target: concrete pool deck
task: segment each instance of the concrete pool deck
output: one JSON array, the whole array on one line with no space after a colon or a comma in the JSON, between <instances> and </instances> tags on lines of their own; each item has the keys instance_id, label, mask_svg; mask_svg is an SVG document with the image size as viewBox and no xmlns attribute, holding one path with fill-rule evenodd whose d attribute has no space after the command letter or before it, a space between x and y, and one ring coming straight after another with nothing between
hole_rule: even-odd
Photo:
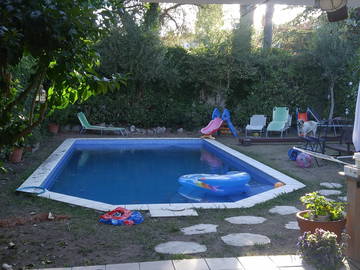
<instances>
[{"instance_id":1,"label":"concrete pool deck","mask_svg":"<svg viewBox=\"0 0 360 270\"><path fill-rule=\"evenodd\" d=\"M112 140L120 141L153 140L158 143L161 143L160 140L202 140L236 158L245 162L255 168L262 171L272 177L277 179L285 185L249 197L235 202L198 203L184 203L144 204L134 204L114 205L63 194L54 192L47 190L38 196L58 201L102 211L108 211L118 207L124 207L130 210L167 210L174 211L174 217L179 208L187 209L196 208L208 209L231 208L248 208L260 203L270 200L282 194L291 192L306 186L295 179L288 176L264 164L241 153L217 141L197 138L71 138L65 140L33 173L18 189L18 191L36 193L36 188L33 189L28 187L40 187L45 182L47 178L56 167L58 163L62 160L68 151L77 141L92 140L97 141L101 140L105 141Z\"/></svg>"},{"instance_id":2,"label":"concrete pool deck","mask_svg":"<svg viewBox=\"0 0 360 270\"><path fill-rule=\"evenodd\" d=\"M58 268L53 268L41 269L44 270L316 270L316 268L305 263L302 260L298 255L281 255L273 256L250 256L240 257L218 258L185 259L183 260L172 260L156 261L132 263L114 264L101 265ZM347 269L355 270L357 269L345 262L341 270L349 270Z\"/></svg>"}]
</instances>

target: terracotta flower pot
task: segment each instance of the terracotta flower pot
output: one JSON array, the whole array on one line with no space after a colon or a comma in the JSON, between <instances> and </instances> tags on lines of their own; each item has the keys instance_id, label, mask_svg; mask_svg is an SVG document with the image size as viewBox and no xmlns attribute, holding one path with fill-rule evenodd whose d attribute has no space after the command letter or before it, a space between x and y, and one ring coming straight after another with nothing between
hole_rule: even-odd
<instances>
[{"instance_id":1,"label":"terracotta flower pot","mask_svg":"<svg viewBox=\"0 0 360 270\"><path fill-rule=\"evenodd\" d=\"M315 221L304 218L304 215L311 211L307 210L305 211L301 211L296 214L297 219L300 230L302 234L305 232L310 231L314 233L316 228L318 228L329 231L334 232L337 236L338 241L342 240L341 239L341 234L342 232L345 228L346 220L345 218L341 220L335 221Z\"/></svg>"},{"instance_id":2,"label":"terracotta flower pot","mask_svg":"<svg viewBox=\"0 0 360 270\"><path fill-rule=\"evenodd\" d=\"M23 148L20 148L16 147L16 149L15 147L11 153L10 152L9 160L13 163L17 163L21 162L23 153Z\"/></svg>"},{"instance_id":3,"label":"terracotta flower pot","mask_svg":"<svg viewBox=\"0 0 360 270\"><path fill-rule=\"evenodd\" d=\"M48 129L50 133L55 134L57 134L59 131L59 125L55 123L49 123L48 125Z\"/></svg>"}]
</instances>

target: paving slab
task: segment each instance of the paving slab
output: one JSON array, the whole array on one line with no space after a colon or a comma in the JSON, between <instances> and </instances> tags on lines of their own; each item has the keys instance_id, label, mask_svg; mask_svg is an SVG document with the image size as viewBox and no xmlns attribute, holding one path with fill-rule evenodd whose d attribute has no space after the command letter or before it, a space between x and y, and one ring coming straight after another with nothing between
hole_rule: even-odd
<instances>
[{"instance_id":1,"label":"paving slab","mask_svg":"<svg viewBox=\"0 0 360 270\"><path fill-rule=\"evenodd\" d=\"M74 267L71 269L76 270L105 270L106 266L104 265L95 265L91 266L84 266Z\"/></svg>"},{"instance_id":2,"label":"paving slab","mask_svg":"<svg viewBox=\"0 0 360 270\"><path fill-rule=\"evenodd\" d=\"M138 263L125 263L123 264L110 264L106 265L106 270L140 270L140 264Z\"/></svg>"},{"instance_id":3,"label":"paving slab","mask_svg":"<svg viewBox=\"0 0 360 270\"><path fill-rule=\"evenodd\" d=\"M338 199L342 201L347 202L347 196L339 196Z\"/></svg>"},{"instance_id":4,"label":"paving slab","mask_svg":"<svg viewBox=\"0 0 360 270\"><path fill-rule=\"evenodd\" d=\"M266 236L258 234L246 233L235 233L233 234L229 234L225 236L221 237L224 243L228 245L241 247L244 246L263 245L268 244L272 241Z\"/></svg>"},{"instance_id":5,"label":"paving slab","mask_svg":"<svg viewBox=\"0 0 360 270\"><path fill-rule=\"evenodd\" d=\"M172 261L168 260L166 261L161 261L145 262L141 262L139 263L140 267L140 270L175 270Z\"/></svg>"},{"instance_id":6,"label":"paving slab","mask_svg":"<svg viewBox=\"0 0 360 270\"><path fill-rule=\"evenodd\" d=\"M278 268L275 264L269 257L265 256L249 256L245 257L238 257L238 259L242 265L243 265L246 270L258 270L262 269L271 270L278 270Z\"/></svg>"},{"instance_id":7,"label":"paving slab","mask_svg":"<svg viewBox=\"0 0 360 270\"><path fill-rule=\"evenodd\" d=\"M204 259L187 259L185 260L173 260L173 265L174 263L175 270L209 270L209 268L207 264Z\"/></svg>"},{"instance_id":8,"label":"paving slab","mask_svg":"<svg viewBox=\"0 0 360 270\"><path fill-rule=\"evenodd\" d=\"M209 266L210 270L230 270L228 269L235 270L245 270L237 258L209 258L205 259L208 266Z\"/></svg>"},{"instance_id":9,"label":"paving slab","mask_svg":"<svg viewBox=\"0 0 360 270\"><path fill-rule=\"evenodd\" d=\"M297 221L289 221L286 225L285 223L285 227L286 229L295 230L300 230L300 228Z\"/></svg>"},{"instance_id":10,"label":"paving slab","mask_svg":"<svg viewBox=\"0 0 360 270\"><path fill-rule=\"evenodd\" d=\"M177 211L166 209L149 209L151 218L152 217L168 217L187 216L198 216L198 213L193 209L185 209Z\"/></svg>"},{"instance_id":11,"label":"paving slab","mask_svg":"<svg viewBox=\"0 0 360 270\"><path fill-rule=\"evenodd\" d=\"M267 220L266 219L266 218L261 217L257 216L235 216L233 217L225 218L225 220L233 224L245 224L249 225L256 224L260 224Z\"/></svg>"},{"instance_id":12,"label":"paving slab","mask_svg":"<svg viewBox=\"0 0 360 270\"><path fill-rule=\"evenodd\" d=\"M175 241L171 241L169 242L163 243L156 246L155 249L156 252L166 254L189 254L205 252L207 249L205 245L201 245L195 242Z\"/></svg>"},{"instance_id":13,"label":"paving slab","mask_svg":"<svg viewBox=\"0 0 360 270\"><path fill-rule=\"evenodd\" d=\"M324 182L320 183L320 186L324 186L323 187L331 189L336 188L342 188L343 186L343 185L338 183L332 182Z\"/></svg>"},{"instance_id":14,"label":"paving slab","mask_svg":"<svg viewBox=\"0 0 360 270\"><path fill-rule=\"evenodd\" d=\"M296 255L281 255L271 256L272 255L268 256L278 267L290 267L303 266L303 262L300 256Z\"/></svg>"},{"instance_id":15,"label":"paving slab","mask_svg":"<svg viewBox=\"0 0 360 270\"><path fill-rule=\"evenodd\" d=\"M46 270L44 269L49 270L70 270L73 268L69 267L65 267L63 268L44 268L46 269L41 268L38 270L42 269L40 270ZM34 268L33 270L35 270Z\"/></svg>"},{"instance_id":16,"label":"paving slab","mask_svg":"<svg viewBox=\"0 0 360 270\"><path fill-rule=\"evenodd\" d=\"M300 211L300 210L293 206L275 206L269 210L270 213L284 215L294 214Z\"/></svg>"},{"instance_id":17,"label":"paving slab","mask_svg":"<svg viewBox=\"0 0 360 270\"><path fill-rule=\"evenodd\" d=\"M341 193L342 192L338 190L328 189L323 189L318 191L320 195L326 196L333 195L340 195Z\"/></svg>"},{"instance_id":18,"label":"paving slab","mask_svg":"<svg viewBox=\"0 0 360 270\"><path fill-rule=\"evenodd\" d=\"M181 227L181 231L186 235L202 234L211 233L217 232L217 229L218 225L210 224L199 224L191 226L182 228Z\"/></svg>"}]
</instances>

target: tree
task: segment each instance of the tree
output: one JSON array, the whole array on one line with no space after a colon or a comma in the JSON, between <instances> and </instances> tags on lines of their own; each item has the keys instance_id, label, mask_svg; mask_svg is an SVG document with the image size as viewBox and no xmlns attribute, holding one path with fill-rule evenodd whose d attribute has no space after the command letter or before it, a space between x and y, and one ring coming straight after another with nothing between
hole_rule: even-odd
<instances>
[{"instance_id":1,"label":"tree","mask_svg":"<svg viewBox=\"0 0 360 270\"><path fill-rule=\"evenodd\" d=\"M215 45L221 43L223 37L221 28L222 28L224 24L222 6L223 5L212 4L200 6L197 15L195 27L195 42L201 46L210 47Z\"/></svg>"},{"instance_id":2,"label":"tree","mask_svg":"<svg viewBox=\"0 0 360 270\"><path fill-rule=\"evenodd\" d=\"M322 78L328 82L328 90L330 102L330 105L328 117L329 121L333 116L335 105L335 93L334 89L338 80L346 73L347 66L349 62L356 54L348 39L347 41L346 29L343 22L337 23L328 23L324 22L318 27L314 37L314 47L311 53L314 58L322 70Z\"/></svg>"},{"instance_id":3,"label":"tree","mask_svg":"<svg viewBox=\"0 0 360 270\"><path fill-rule=\"evenodd\" d=\"M13 144L30 133L35 127L39 125L53 109L65 107L70 103L86 100L89 96L105 92L111 88L119 87L119 84L106 78L102 78L94 71L99 64L99 58L95 50L94 46L106 32L112 15L108 8L102 1L90 0L5 0L0 2L0 147ZM14 71L24 56L30 56L35 60L28 79L23 85L19 85L14 75ZM46 93L44 102L36 102L43 84ZM26 101L31 103L30 109L25 110Z\"/></svg>"},{"instance_id":4,"label":"tree","mask_svg":"<svg viewBox=\"0 0 360 270\"><path fill-rule=\"evenodd\" d=\"M253 29L254 19L254 14L255 6L253 5L240 5L240 20L238 26L234 29L233 38L233 47L232 51L233 55L239 55L250 51L251 49L251 45Z\"/></svg>"},{"instance_id":5,"label":"tree","mask_svg":"<svg viewBox=\"0 0 360 270\"><path fill-rule=\"evenodd\" d=\"M268 49L271 48L272 43L273 27L272 19L273 19L274 8L274 4L272 3L267 3L266 6L265 20L264 27L263 47L264 49Z\"/></svg>"}]
</instances>

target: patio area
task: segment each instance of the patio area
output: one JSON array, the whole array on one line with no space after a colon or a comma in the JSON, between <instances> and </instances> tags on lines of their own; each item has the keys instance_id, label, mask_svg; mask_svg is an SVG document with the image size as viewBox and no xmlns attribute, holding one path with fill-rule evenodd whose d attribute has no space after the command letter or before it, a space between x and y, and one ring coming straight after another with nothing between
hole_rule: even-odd
<instances>
[{"instance_id":1,"label":"patio area","mask_svg":"<svg viewBox=\"0 0 360 270\"><path fill-rule=\"evenodd\" d=\"M163 261L141 262L137 263L115 264L89 266L61 268L56 268L56 270L257 270L261 269L272 270L315 270L315 268L303 262L299 256L295 255L281 255L279 256L257 256L241 257L219 258L186 259L182 260L169 260ZM341 270L355 269L346 262L345 263ZM48 270L55 268L45 269Z\"/></svg>"}]
</instances>

